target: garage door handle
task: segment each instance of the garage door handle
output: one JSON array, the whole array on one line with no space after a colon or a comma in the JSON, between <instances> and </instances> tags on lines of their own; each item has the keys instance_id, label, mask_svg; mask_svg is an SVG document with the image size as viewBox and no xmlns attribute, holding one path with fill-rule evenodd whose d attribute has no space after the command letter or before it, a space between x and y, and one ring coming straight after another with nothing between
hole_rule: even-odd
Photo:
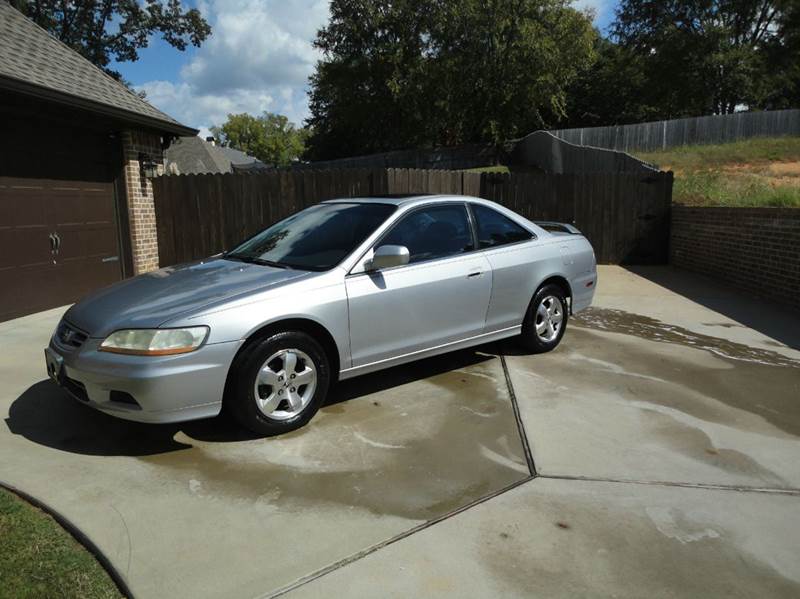
<instances>
[{"instance_id":1,"label":"garage door handle","mask_svg":"<svg viewBox=\"0 0 800 599\"><path fill-rule=\"evenodd\" d=\"M56 243L55 236L52 232L50 235L49 233L50 248L52 254L55 250Z\"/></svg>"},{"instance_id":2,"label":"garage door handle","mask_svg":"<svg viewBox=\"0 0 800 599\"><path fill-rule=\"evenodd\" d=\"M61 239L58 233L54 233L55 242L56 242L55 247L55 251L57 254L60 250L61 244Z\"/></svg>"}]
</instances>

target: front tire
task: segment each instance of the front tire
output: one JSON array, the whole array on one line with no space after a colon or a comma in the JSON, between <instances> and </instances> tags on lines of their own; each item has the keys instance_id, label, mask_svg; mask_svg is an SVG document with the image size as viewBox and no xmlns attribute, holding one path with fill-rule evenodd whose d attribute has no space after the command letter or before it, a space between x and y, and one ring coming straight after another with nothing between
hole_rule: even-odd
<instances>
[{"instance_id":1,"label":"front tire","mask_svg":"<svg viewBox=\"0 0 800 599\"><path fill-rule=\"evenodd\" d=\"M304 426L312 418L326 398L330 382L330 368L328 358L320 344L308 334L298 331L288 331L276 333L254 342L243 350L234 363L229 395L225 398L227 408L233 417L244 427L256 433L267 436L282 434Z\"/></svg>"},{"instance_id":2,"label":"front tire","mask_svg":"<svg viewBox=\"0 0 800 599\"><path fill-rule=\"evenodd\" d=\"M543 353L551 351L557 347L566 331L568 318L568 306L566 297L561 287L553 284L548 284L539 289L530 302L522 327L521 342L524 348L533 353Z\"/></svg>"}]
</instances>

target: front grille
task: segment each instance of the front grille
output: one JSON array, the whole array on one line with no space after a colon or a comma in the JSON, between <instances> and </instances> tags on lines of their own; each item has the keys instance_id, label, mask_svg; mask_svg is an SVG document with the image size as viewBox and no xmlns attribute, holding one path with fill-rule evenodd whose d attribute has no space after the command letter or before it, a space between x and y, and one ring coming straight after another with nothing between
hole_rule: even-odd
<instances>
[{"instance_id":1,"label":"front grille","mask_svg":"<svg viewBox=\"0 0 800 599\"><path fill-rule=\"evenodd\" d=\"M82 332L62 319L56 331L56 337L59 343L67 347L80 348L89 336Z\"/></svg>"}]
</instances>

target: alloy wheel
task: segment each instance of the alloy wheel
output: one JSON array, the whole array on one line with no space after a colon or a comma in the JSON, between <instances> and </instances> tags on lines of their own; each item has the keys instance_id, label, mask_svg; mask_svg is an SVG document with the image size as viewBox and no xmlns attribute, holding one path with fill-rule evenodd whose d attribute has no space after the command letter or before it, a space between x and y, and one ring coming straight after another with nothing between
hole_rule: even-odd
<instances>
[{"instance_id":1,"label":"alloy wheel","mask_svg":"<svg viewBox=\"0 0 800 599\"><path fill-rule=\"evenodd\" d=\"M542 299L536 310L535 330L537 335L541 340L549 343L553 341L557 338L563 323L564 313L564 308L561 300L557 296L549 295Z\"/></svg>"},{"instance_id":2,"label":"alloy wheel","mask_svg":"<svg viewBox=\"0 0 800 599\"><path fill-rule=\"evenodd\" d=\"M282 349L271 356L260 366L254 387L254 399L259 410L267 417L274 420L288 420L297 416L307 407L314 395L317 383L317 370L312 359L305 353L297 349Z\"/></svg>"}]
</instances>

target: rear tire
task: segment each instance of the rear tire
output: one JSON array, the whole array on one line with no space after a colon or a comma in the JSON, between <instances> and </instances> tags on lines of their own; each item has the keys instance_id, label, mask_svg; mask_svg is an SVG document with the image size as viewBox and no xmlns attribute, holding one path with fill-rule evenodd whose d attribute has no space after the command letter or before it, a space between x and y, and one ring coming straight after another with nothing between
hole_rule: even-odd
<instances>
[{"instance_id":1,"label":"rear tire","mask_svg":"<svg viewBox=\"0 0 800 599\"><path fill-rule=\"evenodd\" d=\"M567 328L568 314L568 303L563 290L559 285L549 284L540 288L534 295L528 307L522 327L520 342L525 349L532 353L544 353L555 349L559 344Z\"/></svg>"},{"instance_id":2,"label":"rear tire","mask_svg":"<svg viewBox=\"0 0 800 599\"><path fill-rule=\"evenodd\" d=\"M312 418L326 398L330 382L330 369L328 357L319 343L307 333L296 331L276 333L253 342L240 353L232 368L228 395L225 400L227 409L240 425L256 433L267 436L282 434L304 426Z\"/></svg>"}]
</instances>

